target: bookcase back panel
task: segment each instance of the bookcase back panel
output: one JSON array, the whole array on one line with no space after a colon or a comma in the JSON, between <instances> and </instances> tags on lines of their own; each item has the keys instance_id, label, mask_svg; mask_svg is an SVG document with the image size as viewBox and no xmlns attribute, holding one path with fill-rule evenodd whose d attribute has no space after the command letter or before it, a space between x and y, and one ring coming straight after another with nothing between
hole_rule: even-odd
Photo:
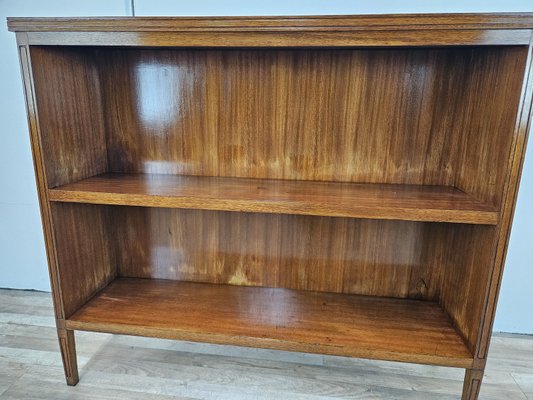
<instances>
[{"instance_id":1,"label":"bookcase back panel","mask_svg":"<svg viewBox=\"0 0 533 400\"><path fill-rule=\"evenodd\" d=\"M363 49L236 50L188 50L112 49L100 50L97 57L104 100L107 138L109 169L114 172L142 172L198 175L365 182L454 185L464 187L490 203L499 204L506 170L501 167L509 158L526 52L523 47L466 47L449 49Z\"/></svg>"},{"instance_id":2,"label":"bookcase back panel","mask_svg":"<svg viewBox=\"0 0 533 400\"><path fill-rule=\"evenodd\" d=\"M119 274L128 277L147 277L178 280L289 288L322 291L356 293L400 297L407 297L415 291L417 282L411 282L413 270L423 268L423 249L424 223L397 222L298 216L129 207L125 208L114 207L114 225L120 229L117 255Z\"/></svg>"},{"instance_id":3,"label":"bookcase back panel","mask_svg":"<svg viewBox=\"0 0 533 400\"><path fill-rule=\"evenodd\" d=\"M343 293L437 300L440 292L444 271L448 266L451 254L446 246L451 243L453 229L457 225L396 221L224 212L132 207L112 207L112 223L115 228L118 272L121 276L288 288ZM470 237L476 238L479 231L474 228L469 231ZM474 248L463 250L475 252Z\"/></svg>"}]
</instances>

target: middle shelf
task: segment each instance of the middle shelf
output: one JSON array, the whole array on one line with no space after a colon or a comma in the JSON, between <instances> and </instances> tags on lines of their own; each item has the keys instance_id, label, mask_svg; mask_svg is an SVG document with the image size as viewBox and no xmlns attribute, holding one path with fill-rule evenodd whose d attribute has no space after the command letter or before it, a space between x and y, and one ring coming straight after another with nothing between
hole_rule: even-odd
<instances>
[{"instance_id":1,"label":"middle shelf","mask_svg":"<svg viewBox=\"0 0 533 400\"><path fill-rule=\"evenodd\" d=\"M496 225L500 214L495 208L454 187L421 185L371 184L283 180L271 180L246 178L140 174L106 173L48 190L49 201L111 205L176 208L212 210L306 215L416 221L443 222Z\"/></svg>"}]
</instances>

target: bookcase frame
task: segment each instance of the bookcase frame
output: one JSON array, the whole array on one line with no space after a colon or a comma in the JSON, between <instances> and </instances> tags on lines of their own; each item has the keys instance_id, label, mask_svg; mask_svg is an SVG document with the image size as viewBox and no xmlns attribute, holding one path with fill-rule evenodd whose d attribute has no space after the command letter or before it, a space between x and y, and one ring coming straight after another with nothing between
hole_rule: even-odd
<instances>
[{"instance_id":1,"label":"bookcase frame","mask_svg":"<svg viewBox=\"0 0 533 400\"><path fill-rule=\"evenodd\" d=\"M532 42L533 14L454 14L294 17L141 18L8 18L8 27L17 37L59 340L68 385L78 383L74 330L83 330L190 340L466 368L462 400L476 400L482 381L531 117L533 91Z\"/></svg>"}]
</instances>

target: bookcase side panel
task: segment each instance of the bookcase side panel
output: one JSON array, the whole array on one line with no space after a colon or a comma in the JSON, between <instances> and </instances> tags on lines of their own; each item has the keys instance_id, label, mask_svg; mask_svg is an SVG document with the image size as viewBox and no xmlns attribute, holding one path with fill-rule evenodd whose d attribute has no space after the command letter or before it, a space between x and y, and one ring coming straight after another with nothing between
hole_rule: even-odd
<instances>
[{"instance_id":1,"label":"bookcase side panel","mask_svg":"<svg viewBox=\"0 0 533 400\"><path fill-rule=\"evenodd\" d=\"M52 224L50 204L47 197L47 179L45 171L45 166L41 144L39 117L35 95L35 90L32 69L31 55L26 32L18 32L17 39L22 79L24 89L26 106L28 118L28 125L32 150L32 154L38 193L39 203L47 256L48 268L50 278L54 308L56 320L65 319L63 300L59 288L59 279Z\"/></svg>"},{"instance_id":2,"label":"bookcase side panel","mask_svg":"<svg viewBox=\"0 0 533 400\"><path fill-rule=\"evenodd\" d=\"M452 122L452 128L458 131L462 137L461 152L457 153L455 186L481 200L498 207L502 206L509 171L508 167L516 137L515 128L519 106L521 102L520 96L527 59L527 46L497 48L486 53L486 58L472 57L472 62L468 65L462 90L456 93L456 97L461 97L462 101L453 104L461 109L458 120Z\"/></svg>"},{"instance_id":3,"label":"bookcase side panel","mask_svg":"<svg viewBox=\"0 0 533 400\"><path fill-rule=\"evenodd\" d=\"M531 130L533 115L533 34L528 51L528 56L524 73L520 103L518 108L514 136L514 147L509 159L508 176L501 209L502 209L495 250L494 264L492 269L485 296L486 305L480 333L476 348L476 357L482 360L486 359L490 341L505 262L520 181L529 134Z\"/></svg>"},{"instance_id":4,"label":"bookcase side panel","mask_svg":"<svg viewBox=\"0 0 533 400\"><path fill-rule=\"evenodd\" d=\"M41 131L41 149L45 164L48 189L61 185L77 181L107 171L107 153L98 72L95 63L92 49L52 47L31 47L33 76L37 102L39 109L39 119Z\"/></svg>"},{"instance_id":5,"label":"bookcase side panel","mask_svg":"<svg viewBox=\"0 0 533 400\"><path fill-rule=\"evenodd\" d=\"M115 246L115 240L112 222L108 207L104 206L54 203L51 205L57 258L57 268L60 279L59 288L63 301L65 312L65 318L69 317L112 280L116 277Z\"/></svg>"},{"instance_id":6,"label":"bookcase side panel","mask_svg":"<svg viewBox=\"0 0 533 400\"><path fill-rule=\"evenodd\" d=\"M442 261L442 279L439 295L440 303L452 318L457 329L462 334L471 352L475 350L485 307L484 293L490 276L493 263L494 251L494 245L497 229L493 226L451 224L441 230L442 240L438 241L439 245L435 259Z\"/></svg>"},{"instance_id":7,"label":"bookcase side panel","mask_svg":"<svg viewBox=\"0 0 533 400\"><path fill-rule=\"evenodd\" d=\"M449 266L443 280L440 298L441 303L465 338L469 347L475 356L475 368L484 368L492 327L510 229L530 121L533 92L531 48L522 47L509 53L510 59L500 61L508 64L511 68L503 69L509 72L515 70L513 76L503 78L510 80L509 86L500 92L503 99L507 95L509 102L505 103L495 102L494 113L513 113L506 118L507 124L499 126L499 136L488 136L488 131L481 131L477 138L471 134L466 136L471 142L466 145L464 168L458 181L462 189L469 190L480 198L490 200L501 207L500 221L496 227L474 227L460 226L459 230L472 229L470 233L452 237L452 241ZM499 167L500 179L490 174L481 179L472 172L478 169L485 172L490 171L490 164ZM476 124L485 123L472 121L473 125L467 123L465 129L471 130ZM477 256L469 257L472 248L476 249ZM488 122L494 116L486 113ZM486 152L492 148L501 150L493 152ZM514 80L520 84L511 84ZM516 97L518 101L510 101Z\"/></svg>"}]
</instances>

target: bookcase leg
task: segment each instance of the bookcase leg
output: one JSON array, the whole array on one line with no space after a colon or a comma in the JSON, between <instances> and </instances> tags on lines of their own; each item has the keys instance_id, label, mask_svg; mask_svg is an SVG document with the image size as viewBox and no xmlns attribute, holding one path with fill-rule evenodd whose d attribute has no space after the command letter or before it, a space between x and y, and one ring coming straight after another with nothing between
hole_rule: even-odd
<instances>
[{"instance_id":1,"label":"bookcase leg","mask_svg":"<svg viewBox=\"0 0 533 400\"><path fill-rule=\"evenodd\" d=\"M75 386L79 380L77 363L74 332L75 331L71 330L57 328L58 335L65 375L68 386Z\"/></svg>"},{"instance_id":2,"label":"bookcase leg","mask_svg":"<svg viewBox=\"0 0 533 400\"><path fill-rule=\"evenodd\" d=\"M477 400L478 398L484 371L483 369L466 369L463 389L462 400Z\"/></svg>"}]
</instances>

